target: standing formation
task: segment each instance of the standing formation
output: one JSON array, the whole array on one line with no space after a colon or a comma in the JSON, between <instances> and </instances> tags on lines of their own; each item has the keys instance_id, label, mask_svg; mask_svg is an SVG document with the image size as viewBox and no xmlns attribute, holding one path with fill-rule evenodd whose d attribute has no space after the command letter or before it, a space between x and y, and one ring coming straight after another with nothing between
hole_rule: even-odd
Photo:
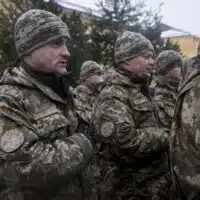
<instances>
[{"instance_id":1,"label":"standing formation","mask_svg":"<svg viewBox=\"0 0 200 200\"><path fill-rule=\"evenodd\" d=\"M200 143L200 105L199 101L200 87L200 54L192 58L184 57L179 53L173 50L164 50L155 57L152 43L140 33L125 31L119 34L116 40L114 52L115 62L113 66L105 66L92 60L85 61L80 68L80 84L73 88L69 86L70 71L69 62L70 54L68 50L70 35L67 25L58 17L50 12L43 10L33 9L24 13L17 19L14 29L14 38L16 48L21 64L5 70L0 80L0 184L0 200L126 200L196 200L200 198L200 157L199 153Z\"/></svg>"}]
</instances>

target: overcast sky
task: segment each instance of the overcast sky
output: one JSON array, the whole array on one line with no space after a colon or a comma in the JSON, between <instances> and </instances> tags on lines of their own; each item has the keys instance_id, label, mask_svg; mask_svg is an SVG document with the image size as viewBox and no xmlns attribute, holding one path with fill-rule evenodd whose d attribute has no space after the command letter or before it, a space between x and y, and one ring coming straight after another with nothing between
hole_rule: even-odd
<instances>
[{"instance_id":1,"label":"overcast sky","mask_svg":"<svg viewBox=\"0 0 200 200\"><path fill-rule=\"evenodd\" d=\"M200 0L146 0L147 7L151 7L156 9L161 2L165 2L162 8L163 22L171 26L178 28L196 35L200 36ZM95 2L98 2L95 0L67 0L69 1L78 4L93 8L95 7ZM135 2L134 0L131 1Z\"/></svg>"}]
</instances>

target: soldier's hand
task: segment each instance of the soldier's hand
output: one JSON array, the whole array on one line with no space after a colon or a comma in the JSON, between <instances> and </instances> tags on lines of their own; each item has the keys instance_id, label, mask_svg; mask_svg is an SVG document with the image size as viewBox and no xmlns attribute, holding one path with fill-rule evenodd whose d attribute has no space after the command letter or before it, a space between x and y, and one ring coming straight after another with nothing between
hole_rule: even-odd
<instances>
[{"instance_id":1,"label":"soldier's hand","mask_svg":"<svg viewBox=\"0 0 200 200\"><path fill-rule=\"evenodd\" d=\"M76 142L81 148L83 152L84 156L88 158L88 163L91 160L94 154L93 147L90 141L84 134L80 133L76 133L74 134L69 138L72 140Z\"/></svg>"}]
</instances>

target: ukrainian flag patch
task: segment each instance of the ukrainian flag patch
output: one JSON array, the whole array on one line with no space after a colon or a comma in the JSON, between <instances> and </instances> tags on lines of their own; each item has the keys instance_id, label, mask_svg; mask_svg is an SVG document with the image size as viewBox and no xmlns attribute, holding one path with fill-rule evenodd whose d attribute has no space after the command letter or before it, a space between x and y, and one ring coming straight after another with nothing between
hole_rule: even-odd
<instances>
[{"instance_id":1,"label":"ukrainian flag patch","mask_svg":"<svg viewBox=\"0 0 200 200\"><path fill-rule=\"evenodd\" d=\"M0 98L0 108L8 108L9 106L7 100L4 98Z\"/></svg>"}]
</instances>

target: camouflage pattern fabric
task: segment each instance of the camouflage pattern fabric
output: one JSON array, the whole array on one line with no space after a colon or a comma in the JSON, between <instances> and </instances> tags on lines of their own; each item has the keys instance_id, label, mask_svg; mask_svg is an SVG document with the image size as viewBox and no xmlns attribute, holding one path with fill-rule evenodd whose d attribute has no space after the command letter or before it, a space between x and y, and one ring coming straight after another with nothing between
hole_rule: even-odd
<instances>
[{"instance_id":1,"label":"camouflage pattern fabric","mask_svg":"<svg viewBox=\"0 0 200 200\"><path fill-rule=\"evenodd\" d=\"M159 118L162 125L170 130L172 121L174 115L174 111L177 98L178 94L178 87L174 87L168 84L163 84L162 80L158 80L160 79L158 77L157 80L152 92L153 97L154 101L156 104L158 111Z\"/></svg>"},{"instance_id":2,"label":"camouflage pattern fabric","mask_svg":"<svg viewBox=\"0 0 200 200\"><path fill-rule=\"evenodd\" d=\"M15 43L17 52L20 57L26 55L32 51L50 42L59 38L63 38L70 39L70 37L67 25L58 17L52 13L44 10L34 9L26 12L21 15L16 22L15 27L14 34L15 32Z\"/></svg>"},{"instance_id":3,"label":"camouflage pattern fabric","mask_svg":"<svg viewBox=\"0 0 200 200\"><path fill-rule=\"evenodd\" d=\"M134 58L148 51L152 51L154 50L153 46L149 40L139 33L132 32L128 31L124 31L117 39L115 45L115 60L116 64L118 64L124 61L129 59Z\"/></svg>"},{"instance_id":4,"label":"camouflage pattern fabric","mask_svg":"<svg viewBox=\"0 0 200 200\"><path fill-rule=\"evenodd\" d=\"M21 67L9 69L9 67L5 72L0 82L0 157L1 161L0 168L0 177L1 183L0 200L23 200L27 199L32 200L60 200L64 199L73 200L95 200L92 193L93 183L89 183L90 172L87 167L92 158L93 152L93 148L90 141L82 134L74 134L77 124L73 124L70 117L72 113L68 110L67 105L60 97L49 88L40 83L33 78Z\"/></svg>"},{"instance_id":5,"label":"camouflage pattern fabric","mask_svg":"<svg viewBox=\"0 0 200 200\"><path fill-rule=\"evenodd\" d=\"M94 75L100 75L104 73L104 71L103 66L100 65L94 61L85 61L82 65L81 67L80 76L81 81L85 80L88 77Z\"/></svg>"},{"instance_id":6,"label":"camouflage pattern fabric","mask_svg":"<svg viewBox=\"0 0 200 200\"><path fill-rule=\"evenodd\" d=\"M95 101L97 94L91 89L87 86L82 84L80 85L79 85L74 89L73 94L74 103L77 114L86 122L89 124L90 123L92 108L93 110L93 105Z\"/></svg>"},{"instance_id":7,"label":"camouflage pattern fabric","mask_svg":"<svg viewBox=\"0 0 200 200\"><path fill-rule=\"evenodd\" d=\"M199 151L200 127L200 102L199 98L200 90L200 57L195 57L190 59L189 66L185 67L191 70L185 70L189 73L184 74L185 79L180 89L178 99L176 106L174 119L172 125L172 129L170 137L170 159L172 175L173 181L178 195L176 199L189 199L193 200L200 199L200 175L199 171L200 167Z\"/></svg>"},{"instance_id":8,"label":"camouflage pattern fabric","mask_svg":"<svg viewBox=\"0 0 200 200\"><path fill-rule=\"evenodd\" d=\"M168 173L167 164L167 157L166 152L168 148L168 133L158 125L156 112L152 103L148 88L145 86L134 84L130 78L116 71L114 71L110 79L111 83L102 89L98 97L94 106L94 110L92 116L92 122L95 130L94 133L94 137L98 143L98 164L100 167L101 186L100 187L102 198L107 200L111 199L116 200L132 199L136 200L143 199L168 199L168 190L169 186L166 177Z\"/></svg>"},{"instance_id":9,"label":"camouflage pattern fabric","mask_svg":"<svg viewBox=\"0 0 200 200\"><path fill-rule=\"evenodd\" d=\"M177 66L173 64L177 62L177 61L180 62L180 66L182 63L182 59L181 55L177 52L173 50L165 50L167 51L162 51L158 56L156 60L155 67L155 72L154 81L155 83L153 87L152 86L152 91L154 99L158 107L158 112L160 120L163 125L164 126L169 129L171 128L171 124L174 114L175 103L176 103L178 92L178 86L173 86L168 83L164 76L167 72L173 69L173 68Z\"/></svg>"},{"instance_id":10,"label":"camouflage pattern fabric","mask_svg":"<svg viewBox=\"0 0 200 200\"><path fill-rule=\"evenodd\" d=\"M185 82L186 80L187 82L187 79L191 71L192 67L192 63L194 60L193 58L189 57L184 57L182 61L182 66L181 71L182 77L181 81L179 85L179 87L178 91Z\"/></svg>"},{"instance_id":11,"label":"camouflage pattern fabric","mask_svg":"<svg viewBox=\"0 0 200 200\"><path fill-rule=\"evenodd\" d=\"M98 64L94 61L90 60L86 61L82 64L80 74L80 78L82 83L75 88L74 87L73 94L73 99L76 112L80 120L83 121L83 125L81 125L81 132L86 134L90 137L88 134L91 132L89 127L90 123L92 108L93 110L93 105L99 92L98 90L98 86L94 84L85 82L85 79L89 77L90 76L97 75L99 76L104 74L103 66L102 66ZM84 127L84 124L86 128L82 128Z\"/></svg>"},{"instance_id":12,"label":"camouflage pattern fabric","mask_svg":"<svg viewBox=\"0 0 200 200\"><path fill-rule=\"evenodd\" d=\"M73 90L73 96L74 110L77 116L79 122L78 124L77 131L83 133L89 139L92 141L91 135L93 130L92 129L90 126L91 115L93 107L96 97L97 94L91 89L88 86L84 85L80 84L82 85L79 85L75 88Z\"/></svg>"},{"instance_id":13,"label":"camouflage pattern fabric","mask_svg":"<svg viewBox=\"0 0 200 200\"><path fill-rule=\"evenodd\" d=\"M91 116L93 108L94 103L98 94L96 90L93 90L88 86L81 84L76 87L73 92L73 96L75 111L77 115L79 123L78 122L77 132L81 132L82 133L94 144L93 138L92 137L93 133L93 129L91 125ZM99 169L97 165L96 156L95 156L91 163L90 166L94 180L94 184L97 185L98 183L100 174L99 173ZM93 186L94 189L96 194L98 195L98 193L96 190L97 188ZM97 150L94 146L95 155Z\"/></svg>"},{"instance_id":14,"label":"camouflage pattern fabric","mask_svg":"<svg viewBox=\"0 0 200 200\"><path fill-rule=\"evenodd\" d=\"M76 87L73 92L73 97L75 110L77 114L79 121L78 127L77 128L78 132L80 132L87 136L91 141L94 145L93 137L92 139L93 129L91 125L91 116L94 104L96 99L99 92L93 88L89 87L89 85L85 85L81 84ZM98 177L100 176L99 172L99 168L98 168L96 159L98 159L96 156L95 157L92 163L91 164L92 171L95 179L95 183L98 184L100 178ZM97 151L97 148L94 148L95 152Z\"/></svg>"},{"instance_id":15,"label":"camouflage pattern fabric","mask_svg":"<svg viewBox=\"0 0 200 200\"><path fill-rule=\"evenodd\" d=\"M98 95L97 85L90 83L85 82L85 79L89 77L89 76L98 75L98 76L103 75L104 71L102 66L98 64L94 61L88 60L83 63L81 67L80 74L80 78L82 83L76 87L73 91L73 99L76 112L80 120L82 120L84 125L81 125L81 130L90 137L88 134L90 133L89 128L91 116L92 108L93 110L93 105L97 95Z\"/></svg>"}]
</instances>

